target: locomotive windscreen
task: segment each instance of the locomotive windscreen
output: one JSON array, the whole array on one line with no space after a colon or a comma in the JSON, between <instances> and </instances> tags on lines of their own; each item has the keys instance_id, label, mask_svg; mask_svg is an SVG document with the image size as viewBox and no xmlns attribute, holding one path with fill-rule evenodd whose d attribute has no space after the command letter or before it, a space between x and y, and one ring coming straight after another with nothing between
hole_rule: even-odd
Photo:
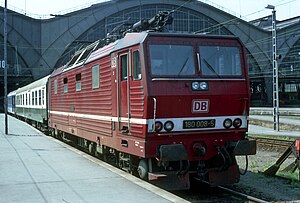
<instances>
[{"instance_id":1,"label":"locomotive windscreen","mask_svg":"<svg viewBox=\"0 0 300 203\"><path fill-rule=\"evenodd\" d=\"M195 75L195 70L193 50L193 46L173 45L150 45L150 49L151 65L152 75L161 76L186 76Z\"/></svg>"},{"instance_id":2,"label":"locomotive windscreen","mask_svg":"<svg viewBox=\"0 0 300 203\"><path fill-rule=\"evenodd\" d=\"M239 76L242 74L241 69L240 57L239 48L237 47L233 47L213 46L200 46L200 52L202 75L215 76Z\"/></svg>"},{"instance_id":3,"label":"locomotive windscreen","mask_svg":"<svg viewBox=\"0 0 300 203\"><path fill-rule=\"evenodd\" d=\"M196 54L192 45L191 46L185 45L166 45L163 44L159 45L149 45L150 53L151 72L153 76L176 76L180 77L191 76L196 76L200 73L202 76L217 77L237 77L242 76L241 59L240 48L233 46L202 46L198 47L198 53ZM196 55L199 55L198 59L199 61L195 63ZM196 67L199 65L201 67Z\"/></svg>"}]
</instances>

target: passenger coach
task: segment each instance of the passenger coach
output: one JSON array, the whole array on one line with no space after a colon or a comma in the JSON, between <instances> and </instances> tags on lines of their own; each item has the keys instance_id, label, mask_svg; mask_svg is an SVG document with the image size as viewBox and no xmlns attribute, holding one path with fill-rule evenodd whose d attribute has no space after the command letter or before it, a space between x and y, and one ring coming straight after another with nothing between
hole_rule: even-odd
<instances>
[{"instance_id":1,"label":"passenger coach","mask_svg":"<svg viewBox=\"0 0 300 203\"><path fill-rule=\"evenodd\" d=\"M47 106L47 87L49 75L45 77L40 79L30 84L16 90L15 94L16 106L15 111L17 116L36 126L40 128L40 127L47 128L48 117Z\"/></svg>"},{"instance_id":2,"label":"passenger coach","mask_svg":"<svg viewBox=\"0 0 300 203\"><path fill-rule=\"evenodd\" d=\"M14 91L10 92L7 96L8 100L7 101L7 107L8 113L12 114L10 115L15 115L15 109L16 105L15 103L16 91Z\"/></svg>"}]
</instances>

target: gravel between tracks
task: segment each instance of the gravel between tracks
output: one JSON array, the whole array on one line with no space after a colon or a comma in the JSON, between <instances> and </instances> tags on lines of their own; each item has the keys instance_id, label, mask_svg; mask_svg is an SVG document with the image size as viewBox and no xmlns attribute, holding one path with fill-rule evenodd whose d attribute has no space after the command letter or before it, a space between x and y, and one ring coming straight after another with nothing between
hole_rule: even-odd
<instances>
[{"instance_id":1,"label":"gravel between tracks","mask_svg":"<svg viewBox=\"0 0 300 203\"><path fill-rule=\"evenodd\" d=\"M247 174L241 177L240 182L232 186L236 190L244 192L247 194L261 198L267 201L276 202L300 202L300 181L294 180L293 181L281 178L275 177L270 177L266 176L261 173L274 164L281 155L281 153L265 151L258 148L257 154L254 156L248 156L249 162L248 170ZM287 161L286 160L280 168L280 170L284 169L287 165L293 162L295 159L292 154ZM241 169L245 168L245 157L237 157L238 163ZM300 173L297 169L295 173Z\"/></svg>"}]
</instances>

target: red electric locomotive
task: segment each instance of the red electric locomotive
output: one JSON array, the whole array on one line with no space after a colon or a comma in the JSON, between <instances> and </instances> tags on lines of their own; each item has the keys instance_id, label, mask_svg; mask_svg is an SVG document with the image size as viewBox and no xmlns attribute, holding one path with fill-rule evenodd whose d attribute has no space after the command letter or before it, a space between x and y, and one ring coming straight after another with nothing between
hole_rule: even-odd
<instances>
[{"instance_id":1,"label":"red electric locomotive","mask_svg":"<svg viewBox=\"0 0 300 203\"><path fill-rule=\"evenodd\" d=\"M49 126L54 136L58 136L65 140L71 141L92 153L96 154L128 171L133 172L137 171L141 178L156 182L166 187L174 189L189 188L190 178L194 177L207 181L212 185L228 184L239 182L239 169L235 159L235 155L250 155L256 153L256 143L245 138L248 126L247 121L250 101L249 92L249 84L244 47L238 38L227 36L219 36L176 34L149 31L137 32L133 29L122 38L101 47L101 41L96 42L83 50L77 52L67 65L54 71L49 80ZM147 23L151 26L151 20L138 23L135 28L143 29ZM169 19L165 19L164 24L168 23Z\"/></svg>"}]
</instances>

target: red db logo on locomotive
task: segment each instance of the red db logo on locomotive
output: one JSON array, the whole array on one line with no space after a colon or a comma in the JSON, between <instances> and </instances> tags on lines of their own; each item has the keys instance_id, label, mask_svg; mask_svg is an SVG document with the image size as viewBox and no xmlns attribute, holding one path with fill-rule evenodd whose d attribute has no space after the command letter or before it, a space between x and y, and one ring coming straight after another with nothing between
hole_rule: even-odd
<instances>
[{"instance_id":1,"label":"red db logo on locomotive","mask_svg":"<svg viewBox=\"0 0 300 203\"><path fill-rule=\"evenodd\" d=\"M195 113L207 113L209 110L209 100L193 100L192 103L192 112Z\"/></svg>"}]
</instances>

